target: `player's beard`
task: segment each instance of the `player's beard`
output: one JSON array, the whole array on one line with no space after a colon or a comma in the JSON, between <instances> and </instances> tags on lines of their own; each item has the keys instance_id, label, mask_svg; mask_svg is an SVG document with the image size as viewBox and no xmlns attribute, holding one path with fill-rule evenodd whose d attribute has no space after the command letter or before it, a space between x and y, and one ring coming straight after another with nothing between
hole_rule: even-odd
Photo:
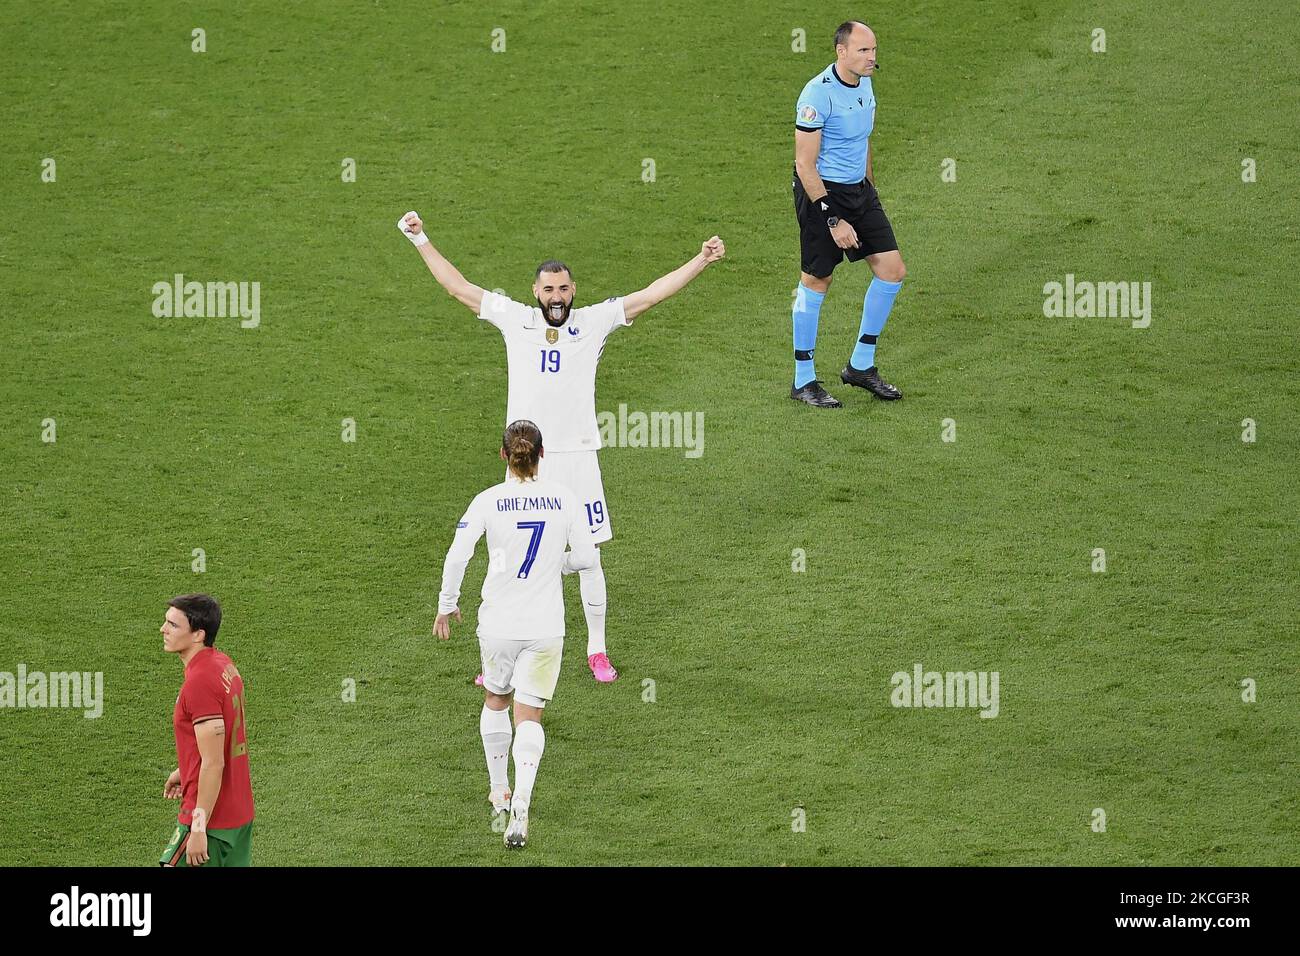
<instances>
[{"instance_id":1,"label":"player's beard","mask_svg":"<svg viewBox=\"0 0 1300 956\"><path fill-rule=\"evenodd\" d=\"M560 327L566 323L572 310L572 303L565 303L561 300L558 304L562 310L561 316L557 319L553 316L551 308L538 299L538 304L542 311L546 322L553 327Z\"/></svg>"}]
</instances>

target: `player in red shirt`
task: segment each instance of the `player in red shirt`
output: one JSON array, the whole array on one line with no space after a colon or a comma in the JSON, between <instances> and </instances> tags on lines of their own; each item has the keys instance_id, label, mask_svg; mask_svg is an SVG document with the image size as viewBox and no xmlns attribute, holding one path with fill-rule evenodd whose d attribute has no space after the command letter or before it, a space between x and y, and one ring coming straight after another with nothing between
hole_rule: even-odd
<instances>
[{"instance_id":1,"label":"player in red shirt","mask_svg":"<svg viewBox=\"0 0 1300 956\"><path fill-rule=\"evenodd\" d=\"M165 781L164 797L181 800L178 826L159 863L164 866L251 866L251 838L254 813L247 744L244 683L232 660L213 646L221 621L221 606L208 594L188 594L170 600L161 630L165 651L178 654L184 666L183 683L175 705L173 719L178 766Z\"/></svg>"}]
</instances>

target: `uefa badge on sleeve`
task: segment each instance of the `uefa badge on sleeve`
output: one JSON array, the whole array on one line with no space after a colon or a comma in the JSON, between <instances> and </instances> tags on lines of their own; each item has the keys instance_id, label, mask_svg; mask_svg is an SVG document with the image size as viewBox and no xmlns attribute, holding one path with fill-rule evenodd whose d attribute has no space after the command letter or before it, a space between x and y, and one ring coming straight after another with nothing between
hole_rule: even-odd
<instances>
[{"instance_id":1,"label":"uefa badge on sleeve","mask_svg":"<svg viewBox=\"0 0 1300 956\"><path fill-rule=\"evenodd\" d=\"M548 343L552 344L556 343L558 336L558 331L554 328L548 328L546 331L546 339Z\"/></svg>"}]
</instances>

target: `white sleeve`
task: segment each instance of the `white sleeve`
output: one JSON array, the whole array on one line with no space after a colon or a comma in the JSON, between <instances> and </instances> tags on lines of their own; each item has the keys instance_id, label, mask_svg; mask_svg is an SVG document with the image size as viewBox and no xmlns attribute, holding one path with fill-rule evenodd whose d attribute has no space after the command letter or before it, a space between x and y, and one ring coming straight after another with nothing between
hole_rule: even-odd
<instances>
[{"instance_id":1,"label":"white sleeve","mask_svg":"<svg viewBox=\"0 0 1300 956\"><path fill-rule=\"evenodd\" d=\"M604 330L606 334L618 328L631 325L632 321L627 318L624 308L624 297L613 297L593 307L599 319L598 323Z\"/></svg>"},{"instance_id":2,"label":"white sleeve","mask_svg":"<svg viewBox=\"0 0 1300 956\"><path fill-rule=\"evenodd\" d=\"M591 532L577 504L576 496L571 493L567 496L568 514L567 542L570 550L565 553L563 567L566 572L582 571L594 566L598 558L596 547L591 540Z\"/></svg>"},{"instance_id":3,"label":"white sleeve","mask_svg":"<svg viewBox=\"0 0 1300 956\"><path fill-rule=\"evenodd\" d=\"M476 497L457 524L455 536L444 563L438 613L449 614L458 607L461 586L467 566L473 555L478 540L484 534L485 528Z\"/></svg>"},{"instance_id":4,"label":"white sleeve","mask_svg":"<svg viewBox=\"0 0 1300 956\"><path fill-rule=\"evenodd\" d=\"M520 327L532 314L532 309L524 304L516 302L506 296L489 291L484 291L478 316L479 318L492 324L503 332Z\"/></svg>"}]
</instances>

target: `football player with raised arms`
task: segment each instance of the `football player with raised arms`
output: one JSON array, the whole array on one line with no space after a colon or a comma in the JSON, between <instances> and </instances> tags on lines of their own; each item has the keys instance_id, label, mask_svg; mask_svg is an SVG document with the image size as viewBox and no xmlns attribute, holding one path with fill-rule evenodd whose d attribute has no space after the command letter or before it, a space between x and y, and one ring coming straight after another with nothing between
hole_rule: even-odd
<instances>
[{"instance_id":1,"label":"football player with raised arms","mask_svg":"<svg viewBox=\"0 0 1300 956\"><path fill-rule=\"evenodd\" d=\"M698 255L636 293L575 309L576 284L566 264L547 259L537 268L532 291L537 305L519 303L469 282L430 242L418 215L413 211L398 219L398 228L416 246L435 279L454 298L500 330L506 344L508 371L507 423L524 417L537 423L546 438L548 453L542 461L540 476L561 482L575 491L592 542L598 546L612 538L610 511L603 488L597 453L601 445L595 410L596 369L608 336L660 302L676 294L726 252L722 240L715 235L703 243ZM588 632L587 649L588 665L597 681L609 683L618 677L608 657L605 634L607 607L606 583L598 553L593 566L579 572L580 590Z\"/></svg>"},{"instance_id":2,"label":"football player with raised arms","mask_svg":"<svg viewBox=\"0 0 1300 956\"><path fill-rule=\"evenodd\" d=\"M516 420L505 429L499 454L507 463L507 479L475 496L459 522L445 561L434 633L443 641L450 636L451 617L462 620L458 605L462 580L479 538L486 535L490 564L482 588L477 630L483 670L485 701L480 717L480 730L489 773L489 797L494 814L510 812L504 839L507 847L520 848L526 844L532 791L545 742L541 721L544 708L553 695L560 671L565 628L561 572L583 571L595 565L597 553L582 505L572 490L556 481L537 477L544 454L542 434L532 421ZM516 780L511 790L507 763L513 749ZM512 697L515 711L513 735L509 712Z\"/></svg>"}]
</instances>

